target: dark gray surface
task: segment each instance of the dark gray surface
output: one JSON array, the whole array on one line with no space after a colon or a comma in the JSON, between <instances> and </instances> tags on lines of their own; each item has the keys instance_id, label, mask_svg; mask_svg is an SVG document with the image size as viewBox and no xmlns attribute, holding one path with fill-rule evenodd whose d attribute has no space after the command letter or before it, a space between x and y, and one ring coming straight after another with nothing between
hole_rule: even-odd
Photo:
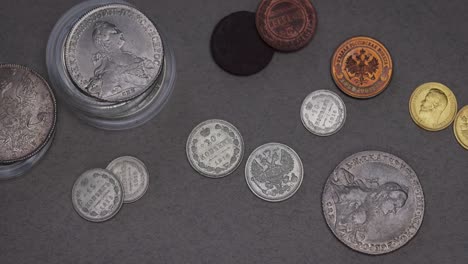
<instances>
[{"instance_id":1,"label":"dark gray surface","mask_svg":"<svg viewBox=\"0 0 468 264\"><path fill-rule=\"evenodd\" d=\"M468 41L467 2L462 0L418 1L397 0L313 1L318 13L318 31L309 46L295 54L275 54L271 64L259 74L248 77L236 77L223 72L210 58L209 43L211 31L219 19L234 11L255 10L258 1L244 0L228 1L206 0L134 0L134 4L165 27L176 54L178 75L175 92L167 106L154 120L140 128L122 132L108 132L95 129L81 122L59 101L58 128L54 144L42 162L21 179L0 183L0 263L345 263L468 263L468 152L460 147L453 136L452 127L437 133L426 132L413 124L408 111L408 100L413 89L423 82L438 81L447 84L456 95L460 106L468 104L467 71ZM336 239L326 226L320 204L323 185L333 168L349 154L370 149L386 151L401 157L418 173L426 197L426 213L420 231L408 245L393 253L376 257L353 252ZM247 157L258 145L272 141L288 144L301 156L305 168L304 183L294 197L275 205L256 198L246 185L243 172L246 159L232 175L222 179L208 179L196 173L186 160L185 145L188 134L195 125L208 118L222 118L236 125L244 136ZM136 203L124 206L115 219L99 224L86 222L73 210L70 193L74 181L84 171L93 167L105 167L113 158L126 154L136 156L147 164L151 177L148 193ZM4 0L0 12L0 62L26 64L46 76L45 51L48 35L59 16L78 1L50 0L46 1ZM331 54L342 41L353 35L370 35L382 41L391 52L395 67L393 79L388 89L371 100L356 100L342 94L333 83L329 71ZM301 102L308 93L317 89L330 89L342 95L348 110L348 121L340 132L328 138L313 136L302 126L299 114Z\"/></svg>"}]
</instances>

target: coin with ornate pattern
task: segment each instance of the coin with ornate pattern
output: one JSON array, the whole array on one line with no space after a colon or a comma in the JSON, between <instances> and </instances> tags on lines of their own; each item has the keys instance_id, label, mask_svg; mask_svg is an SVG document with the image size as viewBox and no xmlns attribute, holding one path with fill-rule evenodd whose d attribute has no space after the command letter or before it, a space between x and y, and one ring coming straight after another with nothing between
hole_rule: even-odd
<instances>
[{"instance_id":1,"label":"coin with ornate pattern","mask_svg":"<svg viewBox=\"0 0 468 264\"><path fill-rule=\"evenodd\" d=\"M129 203L134 202L138 200L144 195L148 188L149 182L149 175L146 167L144 163L140 160L134 157L128 156L124 156L115 159L108 165L106 169L113 173L117 177L121 184L123 188L124 194L124 198L123 203Z\"/></svg>"},{"instance_id":2,"label":"coin with ornate pattern","mask_svg":"<svg viewBox=\"0 0 468 264\"><path fill-rule=\"evenodd\" d=\"M457 140L461 146L468 150L468 104L461 109L460 110L455 118L454 125L453 127L455 136Z\"/></svg>"}]
</instances>

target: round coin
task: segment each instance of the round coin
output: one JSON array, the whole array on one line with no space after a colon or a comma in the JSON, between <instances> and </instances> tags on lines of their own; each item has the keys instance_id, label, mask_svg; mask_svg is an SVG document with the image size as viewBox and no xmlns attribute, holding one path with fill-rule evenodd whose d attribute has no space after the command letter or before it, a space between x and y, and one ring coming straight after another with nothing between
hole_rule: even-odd
<instances>
[{"instance_id":1,"label":"round coin","mask_svg":"<svg viewBox=\"0 0 468 264\"><path fill-rule=\"evenodd\" d=\"M466 105L459 111L455 119L453 129L454 127L454 133L457 140L460 144L463 147L468 150L468 105Z\"/></svg>"},{"instance_id":2,"label":"round coin","mask_svg":"<svg viewBox=\"0 0 468 264\"><path fill-rule=\"evenodd\" d=\"M94 222L103 222L113 217L118 212L122 205L123 201L123 191L119 180L109 171L102 169L92 169L83 173L76 181L72 190L72 202L75 209L80 216L87 220Z\"/></svg>"},{"instance_id":3,"label":"round coin","mask_svg":"<svg viewBox=\"0 0 468 264\"><path fill-rule=\"evenodd\" d=\"M86 94L104 101L115 102L127 101L140 95L150 88L159 75L163 59L163 47L161 38L155 26L146 16L136 9L125 5L113 4L94 9L81 18L72 28L66 41L64 58L68 72L75 84Z\"/></svg>"},{"instance_id":4,"label":"round coin","mask_svg":"<svg viewBox=\"0 0 468 264\"><path fill-rule=\"evenodd\" d=\"M346 108L344 103L340 97L333 92L326 90L318 90L309 94L303 101L300 114L303 125L312 133L319 136L329 136L339 131L344 124L346 119Z\"/></svg>"},{"instance_id":5,"label":"round coin","mask_svg":"<svg viewBox=\"0 0 468 264\"><path fill-rule=\"evenodd\" d=\"M315 9L309 0L262 0L256 13L256 24L258 32L265 42L275 49L286 52L299 50L307 45L311 40L315 32L317 24L317 17Z\"/></svg>"},{"instance_id":6,"label":"round coin","mask_svg":"<svg viewBox=\"0 0 468 264\"><path fill-rule=\"evenodd\" d=\"M52 136L55 129L56 119L56 102L52 91L46 81L39 75L30 69L19 65L4 64L0 66L0 163L11 163L27 159L33 156L41 150L48 142Z\"/></svg>"},{"instance_id":7,"label":"round coin","mask_svg":"<svg viewBox=\"0 0 468 264\"><path fill-rule=\"evenodd\" d=\"M446 86L440 83L430 82L421 85L415 89L410 98L409 105L410 114L414 122L423 129L431 131L439 131L449 126L456 116L458 107L456 98L452 91Z\"/></svg>"},{"instance_id":8,"label":"round coin","mask_svg":"<svg viewBox=\"0 0 468 264\"><path fill-rule=\"evenodd\" d=\"M240 132L231 124L223 120L212 119L203 122L194 128L187 141L186 150L188 159L192 167L202 175L212 178L218 178L226 176L233 172L239 165L242 160L244 151L244 143Z\"/></svg>"},{"instance_id":9,"label":"round coin","mask_svg":"<svg viewBox=\"0 0 468 264\"><path fill-rule=\"evenodd\" d=\"M243 76L251 75L257 73L266 67L273 58L274 50L261 39L255 25L255 13L244 11L239 11L231 14L223 18L216 26L212 34L211 41L211 51L214 61L223 69L231 74Z\"/></svg>"},{"instance_id":10,"label":"round coin","mask_svg":"<svg viewBox=\"0 0 468 264\"><path fill-rule=\"evenodd\" d=\"M121 184L123 188L124 194L124 198L123 203L129 203L134 202L138 200L144 195L148 188L149 182L149 176L146 167L143 162L138 159L134 157L128 156L124 156L118 158L114 160L108 165L106 169L113 173L117 177Z\"/></svg>"},{"instance_id":11,"label":"round coin","mask_svg":"<svg viewBox=\"0 0 468 264\"><path fill-rule=\"evenodd\" d=\"M404 245L415 236L421 225L424 213L424 197L422 188L416 174L409 165L396 156L381 151L364 151L352 155L341 162L330 175L325 185L322 197L322 208L328 226L337 238L352 249L360 252L374 255L383 254L396 250Z\"/></svg>"},{"instance_id":12,"label":"round coin","mask_svg":"<svg viewBox=\"0 0 468 264\"><path fill-rule=\"evenodd\" d=\"M383 44L376 40L369 37L358 36L348 39L338 47L333 56L331 64L331 70L332 76L336 84L342 91L350 96L357 98L368 98L373 97L379 94L389 85L392 75L393 66L390 54Z\"/></svg>"},{"instance_id":13,"label":"round coin","mask_svg":"<svg viewBox=\"0 0 468 264\"><path fill-rule=\"evenodd\" d=\"M303 165L301 159L295 151L286 145L278 143L267 143L255 149L249 157L246 164L245 171L245 176L248 186L255 195L264 200L271 202L278 202L283 201L293 196L299 188L303 179Z\"/></svg>"}]
</instances>

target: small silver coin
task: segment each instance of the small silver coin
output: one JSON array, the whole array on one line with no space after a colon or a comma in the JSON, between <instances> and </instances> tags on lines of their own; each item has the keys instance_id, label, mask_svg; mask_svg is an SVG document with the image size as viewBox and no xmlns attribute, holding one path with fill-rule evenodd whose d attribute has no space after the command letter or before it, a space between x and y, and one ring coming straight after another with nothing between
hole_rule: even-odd
<instances>
[{"instance_id":1,"label":"small silver coin","mask_svg":"<svg viewBox=\"0 0 468 264\"><path fill-rule=\"evenodd\" d=\"M416 174L407 163L395 156L384 152L376 151L364 151L352 155L341 162L330 175L325 185L322 200L323 213L330 229L337 238L352 249L360 252L374 255L383 254L396 250L404 245L415 236L421 225L424 213L424 197L422 188Z\"/></svg>"},{"instance_id":2,"label":"small silver coin","mask_svg":"<svg viewBox=\"0 0 468 264\"><path fill-rule=\"evenodd\" d=\"M254 150L247 160L245 171L245 176L248 186L255 195L264 200L271 202L279 202L287 199L294 195L301 185L303 178L303 165L301 159L295 151L286 145L278 143L269 143L261 146Z\"/></svg>"},{"instance_id":3,"label":"small silver coin","mask_svg":"<svg viewBox=\"0 0 468 264\"><path fill-rule=\"evenodd\" d=\"M103 222L113 217L120 209L123 203L123 190L119 181L114 174L107 170L101 169L92 169L83 173L76 181L72 190L72 202L75 209L80 216L89 221L96 222Z\"/></svg>"},{"instance_id":4,"label":"small silver coin","mask_svg":"<svg viewBox=\"0 0 468 264\"><path fill-rule=\"evenodd\" d=\"M117 177L121 184L123 188L124 192L124 203L129 203L134 202L138 200L144 195L148 188L149 182L149 176L146 167L143 162L138 159L134 157L128 156L124 156L118 158L114 160L108 165L106 169L110 171Z\"/></svg>"},{"instance_id":5,"label":"small silver coin","mask_svg":"<svg viewBox=\"0 0 468 264\"><path fill-rule=\"evenodd\" d=\"M130 100L140 95L150 88L159 75L163 60L163 47L161 38L155 26L146 16L136 9L127 5L113 4L94 9L81 18L73 27L70 32L65 45L64 58L69 75L78 87L86 94L99 99L110 102L118 102Z\"/></svg>"},{"instance_id":6,"label":"small silver coin","mask_svg":"<svg viewBox=\"0 0 468 264\"><path fill-rule=\"evenodd\" d=\"M235 126L223 120L212 119L203 122L194 128L187 141L186 152L188 159L192 167L202 175L213 178L218 178L226 176L233 172L239 165L242 160L244 151L244 144L242 136Z\"/></svg>"},{"instance_id":7,"label":"small silver coin","mask_svg":"<svg viewBox=\"0 0 468 264\"><path fill-rule=\"evenodd\" d=\"M19 65L4 64L0 66L0 163L11 163L28 159L40 151L48 142L51 138L55 129L56 119L56 102L52 91L46 81L39 75L30 69Z\"/></svg>"},{"instance_id":8,"label":"small silver coin","mask_svg":"<svg viewBox=\"0 0 468 264\"><path fill-rule=\"evenodd\" d=\"M303 125L312 133L319 136L329 136L339 131L345 123L346 117L346 108L344 103L340 97L336 93L326 90L318 90L309 94L304 100L302 104L300 114Z\"/></svg>"}]
</instances>

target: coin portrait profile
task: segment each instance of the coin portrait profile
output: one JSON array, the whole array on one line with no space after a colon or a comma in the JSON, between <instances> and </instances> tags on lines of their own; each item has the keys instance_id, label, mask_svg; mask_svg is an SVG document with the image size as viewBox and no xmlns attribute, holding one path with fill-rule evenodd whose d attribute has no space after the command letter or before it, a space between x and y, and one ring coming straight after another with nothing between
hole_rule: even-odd
<instances>
[{"instance_id":1,"label":"coin portrait profile","mask_svg":"<svg viewBox=\"0 0 468 264\"><path fill-rule=\"evenodd\" d=\"M429 125L435 126L439 123L439 119L443 112L446 108L448 104L448 99L444 92L436 88L431 88L421 103L419 114L422 120L423 120Z\"/></svg>"}]
</instances>

